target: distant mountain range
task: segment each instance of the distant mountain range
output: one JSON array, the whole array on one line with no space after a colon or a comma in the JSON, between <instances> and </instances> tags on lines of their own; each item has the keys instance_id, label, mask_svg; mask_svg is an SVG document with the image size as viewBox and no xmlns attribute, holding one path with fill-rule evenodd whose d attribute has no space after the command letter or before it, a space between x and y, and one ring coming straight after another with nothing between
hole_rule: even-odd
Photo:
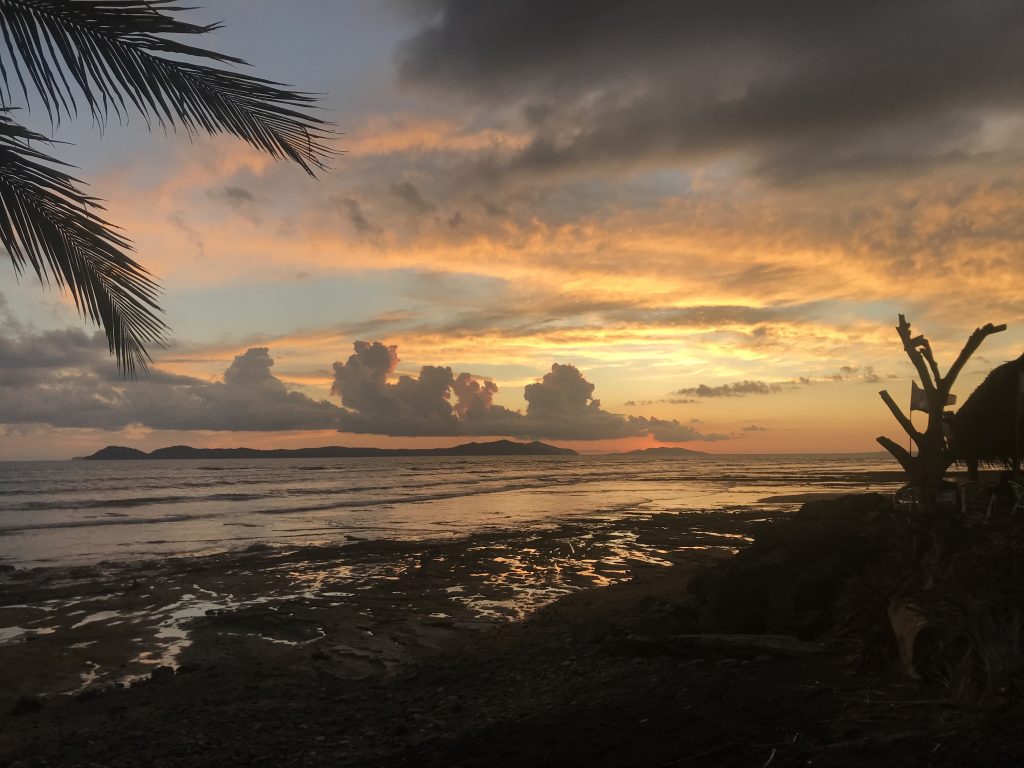
<instances>
[{"instance_id":1,"label":"distant mountain range","mask_svg":"<svg viewBox=\"0 0 1024 768\"><path fill-rule=\"evenodd\" d=\"M336 446L294 449L212 448L196 448L189 446L170 446L147 452L125 446L108 446L88 456L79 458L87 460L207 459L303 458L348 458L401 456L521 456L578 455L576 451L536 441L525 443L506 440L499 440L485 443L472 442L447 448L417 448L397 449L359 448Z\"/></svg>"}]
</instances>

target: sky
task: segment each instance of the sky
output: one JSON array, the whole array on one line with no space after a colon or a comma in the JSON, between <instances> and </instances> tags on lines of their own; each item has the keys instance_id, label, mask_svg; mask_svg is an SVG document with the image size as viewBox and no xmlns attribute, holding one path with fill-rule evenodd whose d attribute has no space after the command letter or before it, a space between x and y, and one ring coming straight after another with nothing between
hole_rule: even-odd
<instances>
[{"instance_id":1,"label":"sky","mask_svg":"<svg viewBox=\"0 0 1024 768\"><path fill-rule=\"evenodd\" d=\"M322 95L320 115L336 123L338 155L316 180L233 139L149 131L139 116L98 129L87 117L52 128L38 103L18 118L63 142L54 154L74 164L160 284L169 337L146 376L124 381L107 355L105 342L62 295L0 261L0 459L65 459L113 444L277 447L450 445L478 439L538 439L594 453L667 445L720 453L874 451L878 434L904 438L877 394L883 388L906 406L913 372L894 331L899 312L931 340L940 364L948 367L975 326L1006 322L1009 330L987 339L954 388L962 402L989 369L1024 352L1021 243L1024 236L1024 6L1012 0L798 1L723 0L717 3L476 0L206 0L184 19L225 24L200 44L248 60L252 73Z\"/></svg>"}]
</instances>

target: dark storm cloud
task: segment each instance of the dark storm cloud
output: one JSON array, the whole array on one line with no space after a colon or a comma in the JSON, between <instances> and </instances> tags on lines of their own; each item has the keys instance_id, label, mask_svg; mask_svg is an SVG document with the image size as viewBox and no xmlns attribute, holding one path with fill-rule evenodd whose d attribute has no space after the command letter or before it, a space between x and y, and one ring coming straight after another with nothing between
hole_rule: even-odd
<instances>
[{"instance_id":1,"label":"dark storm cloud","mask_svg":"<svg viewBox=\"0 0 1024 768\"><path fill-rule=\"evenodd\" d=\"M344 362L335 362L333 391L347 410L341 420L341 431L399 436L472 436L505 435L524 438L572 440L609 439L652 435L659 440L670 442L726 439L726 435L706 434L677 421L618 415L604 410L594 395L594 387L575 366L556 364L540 380L525 387L526 413L511 410L492 402L499 389L494 382L477 378L466 372L455 375L450 367L422 366L418 376L401 375L393 382L389 380L399 360L396 345L357 341L352 355Z\"/></svg>"},{"instance_id":2,"label":"dark storm cloud","mask_svg":"<svg viewBox=\"0 0 1024 768\"><path fill-rule=\"evenodd\" d=\"M763 173L784 181L823 171L890 169L894 158L904 165L940 162L968 148L986 112L1017 112L1024 89L1024 48L1021 44L1024 4L1007 0L835 0L795 0L782 4L748 0L696 3L656 0L625 3L614 0L565 0L559 2L446 0L432 21L399 49L399 70L404 81L458 92L486 107L517 103L531 139L514 157L496 161L496 167L548 170L743 151Z\"/></svg>"}]
</instances>

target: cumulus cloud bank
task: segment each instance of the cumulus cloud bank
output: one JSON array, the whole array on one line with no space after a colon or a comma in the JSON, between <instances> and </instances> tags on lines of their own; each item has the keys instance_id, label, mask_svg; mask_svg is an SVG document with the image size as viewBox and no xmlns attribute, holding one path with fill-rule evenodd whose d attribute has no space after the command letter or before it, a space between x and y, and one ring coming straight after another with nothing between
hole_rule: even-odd
<instances>
[{"instance_id":1,"label":"cumulus cloud bank","mask_svg":"<svg viewBox=\"0 0 1024 768\"><path fill-rule=\"evenodd\" d=\"M726 439L727 435L703 434L692 425L673 420L612 414L594 396L594 387L575 366L555 363L542 378L524 387L525 412L512 410L494 402L498 384L463 371L456 376L450 367L426 365L415 376L394 374L399 361L397 345L358 341L346 362L335 362L332 394L340 398L341 406L297 392L272 373L274 362L267 347L253 347L236 356L218 382L151 369L149 375L136 381L122 380L108 358L104 336L68 329L43 333L10 332L0 336L0 426L44 424L60 427L118 430L135 424L158 430L266 431L321 430L400 436L500 436L562 440L610 439L651 435L664 442Z\"/></svg>"},{"instance_id":2,"label":"cumulus cloud bank","mask_svg":"<svg viewBox=\"0 0 1024 768\"><path fill-rule=\"evenodd\" d=\"M450 367L422 366L418 376L399 375L395 381L389 381L399 361L397 346L375 342L356 341L353 354L344 362L335 363L332 393L338 396L346 411L341 418L342 431L400 436L483 435L507 435L524 438L576 440L610 439L651 435L663 442L725 439L728 435L708 434L674 420L619 415L604 410L594 395L595 386L573 365L555 363L539 381L526 385L523 396L527 404L525 412L514 411L492 402L499 388L493 381L483 380L465 372L455 375Z\"/></svg>"},{"instance_id":3,"label":"cumulus cloud bank","mask_svg":"<svg viewBox=\"0 0 1024 768\"><path fill-rule=\"evenodd\" d=\"M0 423L10 425L42 423L54 426L118 430L134 424L164 430L266 431L337 428L341 408L291 390L271 372L273 361L266 347L252 348L237 356L225 372L222 382L211 382L193 377L174 375L153 367L148 376L137 381L122 381L107 358L106 344L101 334L89 336L76 328L39 334L28 334L18 339L0 338Z\"/></svg>"}]
</instances>

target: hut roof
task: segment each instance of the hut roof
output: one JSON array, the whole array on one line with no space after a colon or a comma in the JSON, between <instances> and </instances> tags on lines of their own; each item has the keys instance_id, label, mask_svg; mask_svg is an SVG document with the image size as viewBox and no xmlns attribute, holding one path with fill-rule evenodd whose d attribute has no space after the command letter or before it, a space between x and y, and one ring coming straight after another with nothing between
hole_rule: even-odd
<instances>
[{"instance_id":1,"label":"hut roof","mask_svg":"<svg viewBox=\"0 0 1024 768\"><path fill-rule=\"evenodd\" d=\"M1015 449L1015 428L1020 429L1017 410L1018 384L1019 371L1024 370L1024 355L993 369L954 415L952 424L954 447L958 462L962 463L970 459L986 464L1011 465ZM1020 443L1024 449L1024 432Z\"/></svg>"}]
</instances>

